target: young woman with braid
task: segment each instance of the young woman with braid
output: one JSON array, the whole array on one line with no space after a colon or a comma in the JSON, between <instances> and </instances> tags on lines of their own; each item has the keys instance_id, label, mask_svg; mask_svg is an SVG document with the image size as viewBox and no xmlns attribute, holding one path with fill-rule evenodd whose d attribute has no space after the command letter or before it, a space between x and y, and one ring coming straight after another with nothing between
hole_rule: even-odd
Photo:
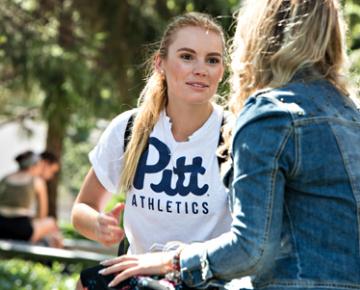
<instances>
[{"instance_id":1,"label":"young woman with braid","mask_svg":"<svg viewBox=\"0 0 360 290\"><path fill-rule=\"evenodd\" d=\"M207 15L198 13L190 13L175 18L165 31L158 50L154 55L151 74L141 94L138 108L123 113L114 119L102 135L98 144L89 156L92 165L73 207L72 220L76 229L83 235L106 245L119 243L126 236L130 244L129 253L137 254L158 249L170 241L178 241L184 243L195 241L203 241L217 236L229 230L231 218L229 211L227 194L221 180L217 155L216 156L224 114L222 107L214 103L214 97L224 72L225 43L222 28ZM126 193L126 203L117 205L110 213L102 213L106 201L112 193L118 193L119 189ZM130 118L134 118L128 142L124 151L125 132ZM119 215L124 209L124 232L119 226Z\"/></svg>"}]
</instances>

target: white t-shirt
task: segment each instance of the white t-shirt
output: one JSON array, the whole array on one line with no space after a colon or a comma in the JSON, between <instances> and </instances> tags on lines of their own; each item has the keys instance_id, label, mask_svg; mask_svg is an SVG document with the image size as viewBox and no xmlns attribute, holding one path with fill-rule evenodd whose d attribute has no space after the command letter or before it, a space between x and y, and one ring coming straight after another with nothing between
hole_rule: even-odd
<instances>
[{"instance_id":1,"label":"white t-shirt","mask_svg":"<svg viewBox=\"0 0 360 290\"><path fill-rule=\"evenodd\" d=\"M186 243L197 241L204 241L218 236L230 230L231 220L226 189L222 183L216 154L223 113L221 106L214 105L214 109L208 120L185 142L177 142L172 135L170 119L163 110L149 138L149 147L140 160L132 189L127 193L124 220L125 232L130 244L130 253L138 254L150 251L157 245L163 245L170 241L180 241ZM124 133L129 118L135 111L131 110L121 114L114 119L103 133L97 146L90 152L89 157L96 175L102 184L109 192L117 193L120 176L123 167Z\"/></svg>"}]
</instances>

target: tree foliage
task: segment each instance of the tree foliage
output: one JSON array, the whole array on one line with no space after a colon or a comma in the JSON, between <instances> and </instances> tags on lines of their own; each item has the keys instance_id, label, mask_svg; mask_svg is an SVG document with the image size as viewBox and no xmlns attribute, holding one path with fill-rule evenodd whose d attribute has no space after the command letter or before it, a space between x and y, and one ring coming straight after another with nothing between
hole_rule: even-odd
<instances>
[{"instance_id":1,"label":"tree foliage","mask_svg":"<svg viewBox=\"0 0 360 290\"><path fill-rule=\"evenodd\" d=\"M349 26L348 37L348 41L350 49L350 57L351 73L352 82L355 86L355 90L357 91L359 97L360 97L359 93L360 79L360 0L346 0L345 3L344 8Z\"/></svg>"}]
</instances>

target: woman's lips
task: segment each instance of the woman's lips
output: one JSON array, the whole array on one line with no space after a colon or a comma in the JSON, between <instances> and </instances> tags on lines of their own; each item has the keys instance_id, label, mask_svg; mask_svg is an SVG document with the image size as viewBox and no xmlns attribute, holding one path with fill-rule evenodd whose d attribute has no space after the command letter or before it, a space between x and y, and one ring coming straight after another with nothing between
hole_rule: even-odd
<instances>
[{"instance_id":1,"label":"woman's lips","mask_svg":"<svg viewBox=\"0 0 360 290\"><path fill-rule=\"evenodd\" d=\"M195 88L207 88L210 86L206 84L207 83L197 82L186 82L186 84L191 86Z\"/></svg>"}]
</instances>

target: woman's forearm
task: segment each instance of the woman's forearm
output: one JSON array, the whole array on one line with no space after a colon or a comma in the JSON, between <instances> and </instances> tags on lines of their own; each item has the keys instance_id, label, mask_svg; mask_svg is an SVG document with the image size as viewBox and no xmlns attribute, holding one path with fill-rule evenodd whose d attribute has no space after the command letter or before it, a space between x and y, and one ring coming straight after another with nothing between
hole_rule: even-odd
<instances>
[{"instance_id":1,"label":"woman's forearm","mask_svg":"<svg viewBox=\"0 0 360 290\"><path fill-rule=\"evenodd\" d=\"M92 240L98 241L98 237L96 233L96 228L97 220L99 215L99 211L84 203L76 203L73 208L72 213L72 223L75 229L82 235Z\"/></svg>"}]
</instances>

